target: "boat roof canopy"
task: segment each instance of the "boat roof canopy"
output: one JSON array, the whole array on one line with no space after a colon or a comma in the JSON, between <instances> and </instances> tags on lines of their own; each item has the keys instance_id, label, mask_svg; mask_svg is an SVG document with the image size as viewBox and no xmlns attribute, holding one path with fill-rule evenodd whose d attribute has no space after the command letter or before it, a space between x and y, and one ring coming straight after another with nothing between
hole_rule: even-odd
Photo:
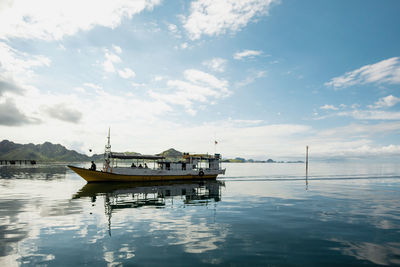
<instances>
[{"instance_id":1,"label":"boat roof canopy","mask_svg":"<svg viewBox=\"0 0 400 267\"><path fill-rule=\"evenodd\" d=\"M207 154L197 154L183 153L183 158L186 159L188 158L201 159L201 160L206 159L212 160L213 159L220 159L220 154L211 155Z\"/></svg>"},{"instance_id":2,"label":"boat roof canopy","mask_svg":"<svg viewBox=\"0 0 400 267\"><path fill-rule=\"evenodd\" d=\"M163 156L149 155L134 155L128 154L121 152L111 152L110 156L111 158L122 159L146 159L153 160L164 159L164 157Z\"/></svg>"}]
</instances>

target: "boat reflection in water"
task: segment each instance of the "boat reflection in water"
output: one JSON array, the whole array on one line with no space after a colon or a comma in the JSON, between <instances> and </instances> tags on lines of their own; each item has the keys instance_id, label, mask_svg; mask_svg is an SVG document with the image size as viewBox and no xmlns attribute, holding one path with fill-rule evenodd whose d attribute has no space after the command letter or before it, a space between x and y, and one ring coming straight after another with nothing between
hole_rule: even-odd
<instances>
[{"instance_id":1,"label":"boat reflection in water","mask_svg":"<svg viewBox=\"0 0 400 267\"><path fill-rule=\"evenodd\" d=\"M109 223L109 232L111 236L111 219L112 213L120 209L131 208L139 208L145 206L152 206L155 208L161 208L165 207L168 199L173 206L174 201L186 205L195 205L199 206L212 204L221 200L221 188L225 186L224 182L213 180L194 181L169 181L147 182L123 183L89 183L84 186L74 195L73 199L89 197L94 204L99 196L104 196L105 213L108 217Z\"/></svg>"}]
</instances>

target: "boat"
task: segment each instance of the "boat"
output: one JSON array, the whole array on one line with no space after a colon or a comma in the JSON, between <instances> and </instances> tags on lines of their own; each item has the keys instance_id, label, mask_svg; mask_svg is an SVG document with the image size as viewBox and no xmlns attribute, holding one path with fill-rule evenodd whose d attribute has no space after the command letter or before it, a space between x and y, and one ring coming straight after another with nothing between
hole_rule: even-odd
<instances>
[{"instance_id":1,"label":"boat","mask_svg":"<svg viewBox=\"0 0 400 267\"><path fill-rule=\"evenodd\" d=\"M206 154L197 154L183 153L183 157L181 161L170 161L163 156L159 155L146 155L115 152L111 152L110 137L110 129L107 138L108 140L105 149L103 167L101 170L90 169L69 165L67 166L89 183L94 182L136 182L159 181L182 180L216 179L219 174L225 174L225 169L221 169L221 154L216 154L212 155Z\"/></svg>"}]
</instances>

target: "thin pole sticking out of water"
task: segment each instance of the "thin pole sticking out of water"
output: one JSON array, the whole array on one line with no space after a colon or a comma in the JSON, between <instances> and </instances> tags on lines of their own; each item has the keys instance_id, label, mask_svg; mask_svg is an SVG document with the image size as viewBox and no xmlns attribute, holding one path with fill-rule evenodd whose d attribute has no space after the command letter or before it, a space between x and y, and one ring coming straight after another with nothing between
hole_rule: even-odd
<instances>
[{"instance_id":1,"label":"thin pole sticking out of water","mask_svg":"<svg viewBox=\"0 0 400 267\"><path fill-rule=\"evenodd\" d=\"M309 148L307 144L306 149L306 186L308 190L308 148Z\"/></svg>"},{"instance_id":2,"label":"thin pole sticking out of water","mask_svg":"<svg viewBox=\"0 0 400 267\"><path fill-rule=\"evenodd\" d=\"M310 147L306 146L306 178L308 175L308 148Z\"/></svg>"}]
</instances>

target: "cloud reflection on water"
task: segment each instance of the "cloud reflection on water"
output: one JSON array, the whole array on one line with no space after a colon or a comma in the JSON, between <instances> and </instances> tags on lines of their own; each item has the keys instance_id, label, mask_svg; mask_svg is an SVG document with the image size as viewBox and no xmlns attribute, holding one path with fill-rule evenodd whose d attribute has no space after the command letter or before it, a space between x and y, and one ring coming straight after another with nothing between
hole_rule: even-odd
<instances>
[{"instance_id":1,"label":"cloud reflection on water","mask_svg":"<svg viewBox=\"0 0 400 267\"><path fill-rule=\"evenodd\" d=\"M399 264L400 246L395 239L399 237L400 219L400 202L398 198L400 179L394 178L342 179L344 175L332 173L341 179L311 180L307 191L304 180L282 181L226 178L226 187L218 186L217 194L211 193L206 184L150 184L135 186L86 186L84 181L65 169L49 172L54 174L54 178L43 179L46 175L36 178L23 179L24 168L19 175L16 169L13 176L0 179L0 238L0 263L7 266L17 263L38 264L122 264L139 262L161 264L166 262L179 265L178 257L209 264L230 263L232 259L248 259L254 264L268 263L277 264L284 262L310 264L309 252L323 263L328 263L318 256L326 254L339 263L345 263L352 257L354 265L365 262L387 265ZM253 164L238 164L229 172L231 176L241 176L232 172L239 167L246 169L251 176L268 175L266 166L258 166L260 173L251 173ZM285 173L285 165L276 165L273 175ZM151 198L147 202L143 199L146 195ZM70 257L74 255L86 255L81 257ZM35 175L40 175L40 171L36 171Z\"/></svg>"},{"instance_id":2,"label":"cloud reflection on water","mask_svg":"<svg viewBox=\"0 0 400 267\"><path fill-rule=\"evenodd\" d=\"M342 254L354 257L360 260L366 260L379 265L396 265L400 264L400 260L398 256L400 253L400 242L390 242L382 244L377 244L366 242L351 242L340 240L333 239L332 241L337 242L341 246L333 249L340 251Z\"/></svg>"}]
</instances>

